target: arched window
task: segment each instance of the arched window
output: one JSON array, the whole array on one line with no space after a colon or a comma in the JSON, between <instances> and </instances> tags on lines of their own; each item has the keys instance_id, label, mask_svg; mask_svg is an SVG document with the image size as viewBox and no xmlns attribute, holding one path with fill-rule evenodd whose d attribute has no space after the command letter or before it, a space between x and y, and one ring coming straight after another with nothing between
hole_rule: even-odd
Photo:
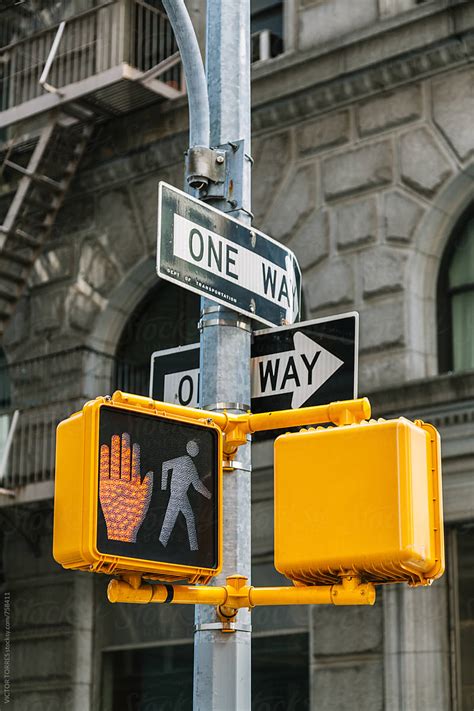
<instances>
[{"instance_id":1,"label":"arched window","mask_svg":"<svg viewBox=\"0 0 474 711\"><path fill-rule=\"evenodd\" d=\"M440 372L474 370L474 206L471 206L469 212L464 215L456 228L451 242L442 261L438 283L438 347Z\"/></svg>"},{"instance_id":2,"label":"arched window","mask_svg":"<svg viewBox=\"0 0 474 711\"><path fill-rule=\"evenodd\" d=\"M151 354L155 351L198 342L199 338L198 325L200 300L197 295L168 282L158 283L139 304L129 318L122 333L116 353L114 388L137 394L149 396L150 365Z\"/></svg>"}]
</instances>

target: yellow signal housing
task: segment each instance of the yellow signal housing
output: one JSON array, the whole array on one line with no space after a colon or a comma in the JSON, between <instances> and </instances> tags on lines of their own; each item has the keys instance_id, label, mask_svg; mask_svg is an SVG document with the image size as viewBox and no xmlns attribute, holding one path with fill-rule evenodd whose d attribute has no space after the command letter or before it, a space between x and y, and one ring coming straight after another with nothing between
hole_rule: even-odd
<instances>
[{"instance_id":1,"label":"yellow signal housing","mask_svg":"<svg viewBox=\"0 0 474 711\"><path fill-rule=\"evenodd\" d=\"M280 436L275 443L275 568L297 584L332 584L351 573L366 582L381 583L406 582L411 585L428 585L444 572L444 548L439 434L432 425L401 418L389 421L375 420L342 427L313 428Z\"/></svg>"},{"instance_id":2,"label":"yellow signal housing","mask_svg":"<svg viewBox=\"0 0 474 711\"><path fill-rule=\"evenodd\" d=\"M221 429L208 419L188 418L166 410L166 404L118 392L111 398L100 397L86 404L82 410L59 424L57 431L53 544L54 559L64 567L110 574L139 573L147 578L165 581L186 580L192 583L204 583L220 572L222 564L222 481L223 435Z\"/></svg>"}]
</instances>

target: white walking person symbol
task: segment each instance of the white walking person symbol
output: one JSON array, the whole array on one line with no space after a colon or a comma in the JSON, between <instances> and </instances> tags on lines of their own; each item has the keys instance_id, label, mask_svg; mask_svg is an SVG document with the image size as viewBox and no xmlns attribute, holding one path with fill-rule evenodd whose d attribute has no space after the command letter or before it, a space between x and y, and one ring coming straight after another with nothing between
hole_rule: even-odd
<instances>
[{"instance_id":1,"label":"white walking person symbol","mask_svg":"<svg viewBox=\"0 0 474 711\"><path fill-rule=\"evenodd\" d=\"M171 470L170 485L170 496L159 539L163 546L167 546L171 534L174 528L178 514L182 513L186 521L190 550L198 550L198 543L194 515L187 495L188 489L192 485L194 489L208 499L212 498L211 494L200 479L192 458L199 454L199 444L194 440L190 440L186 446L187 455L165 461L162 466L161 490L166 490L168 485L168 474Z\"/></svg>"}]
</instances>

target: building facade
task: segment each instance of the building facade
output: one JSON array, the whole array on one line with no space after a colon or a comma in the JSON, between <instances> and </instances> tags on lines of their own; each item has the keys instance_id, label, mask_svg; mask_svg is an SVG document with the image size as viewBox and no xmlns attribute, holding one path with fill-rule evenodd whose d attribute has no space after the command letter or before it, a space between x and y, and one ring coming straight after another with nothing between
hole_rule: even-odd
<instances>
[{"instance_id":1,"label":"building facade","mask_svg":"<svg viewBox=\"0 0 474 711\"><path fill-rule=\"evenodd\" d=\"M428 590L386 585L373 608L263 608L253 612L253 708L257 711L285 709L400 711L470 711L474 705L474 298L474 3L464 0L255 0L253 7L253 208L255 226L293 248L303 271L304 319L355 311L360 313L359 393L370 398L374 415L421 417L438 426L442 437L447 573ZM12 709L46 711L60 709L117 711L191 708L193 612L185 607L109 605L105 577L63 571L51 556L55 424L91 398L118 388L147 395L150 356L153 351L198 341L199 298L157 280L155 268L158 180L182 187L188 116L179 73L149 78L145 55L127 60L142 73L126 99L104 84L99 97L71 108L53 105L4 128L3 161L11 145L25 165L36 136L53 110L92 127L82 156L7 322L2 340L0 435L5 443L14 411L20 412L2 483L7 492L0 496L3 589L11 608L10 680ZM252 446L252 526L253 583L274 585L281 577L273 569L273 441L263 438ZM3 172L0 207L5 217L20 186L11 169ZM18 70L3 75L4 113L23 106L25 95L11 94ZM204 38L204 2L193 0L188 5L199 36ZM120 1L82 3L76 13L94 13L105 5L128 5ZM12 57L22 35L8 34L3 55ZM151 54L155 35L142 27ZM48 20L53 33L61 16ZM159 10L158 2L137 4Z\"/></svg>"}]
</instances>

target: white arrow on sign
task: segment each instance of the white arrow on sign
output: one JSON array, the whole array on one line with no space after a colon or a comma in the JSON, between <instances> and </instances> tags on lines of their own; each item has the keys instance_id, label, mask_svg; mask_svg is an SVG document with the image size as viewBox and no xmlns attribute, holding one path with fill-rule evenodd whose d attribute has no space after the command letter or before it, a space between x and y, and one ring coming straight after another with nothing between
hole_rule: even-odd
<instances>
[{"instance_id":1,"label":"white arrow on sign","mask_svg":"<svg viewBox=\"0 0 474 711\"><path fill-rule=\"evenodd\" d=\"M252 398L262 397L293 393L291 408L300 408L342 365L343 361L302 333L298 331L294 335L294 350L257 357L252 359Z\"/></svg>"}]
</instances>

